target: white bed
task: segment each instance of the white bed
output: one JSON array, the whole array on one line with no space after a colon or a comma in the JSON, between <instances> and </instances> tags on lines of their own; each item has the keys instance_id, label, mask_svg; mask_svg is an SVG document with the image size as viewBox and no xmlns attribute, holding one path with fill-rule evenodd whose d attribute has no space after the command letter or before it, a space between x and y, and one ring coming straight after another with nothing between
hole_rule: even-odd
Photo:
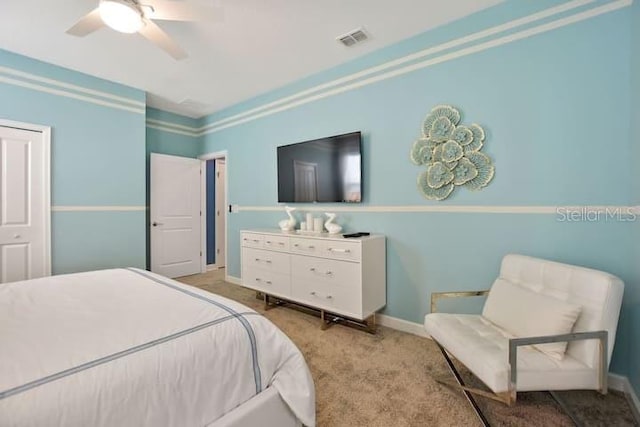
<instances>
[{"instance_id":1,"label":"white bed","mask_svg":"<svg viewBox=\"0 0 640 427\"><path fill-rule=\"evenodd\" d=\"M116 269L59 276L0 285L0 426L206 426L262 426L315 425L315 399L313 382L303 356L291 341L267 319L241 304L142 270Z\"/></svg>"}]
</instances>

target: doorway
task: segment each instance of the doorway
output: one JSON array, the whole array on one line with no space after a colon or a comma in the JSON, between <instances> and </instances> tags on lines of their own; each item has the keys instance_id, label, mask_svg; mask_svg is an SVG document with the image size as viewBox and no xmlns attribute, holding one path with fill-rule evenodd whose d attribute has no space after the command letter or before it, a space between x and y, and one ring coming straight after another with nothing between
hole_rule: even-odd
<instances>
[{"instance_id":1,"label":"doorway","mask_svg":"<svg viewBox=\"0 0 640 427\"><path fill-rule=\"evenodd\" d=\"M17 281L47 276L51 275L50 222L51 211L50 200L50 128L4 120L0 120L0 203L2 207L0 214L0 283Z\"/></svg>"},{"instance_id":2,"label":"doorway","mask_svg":"<svg viewBox=\"0 0 640 427\"><path fill-rule=\"evenodd\" d=\"M199 157L203 163L203 228L205 236L203 243L204 260L203 271L217 270L226 267L227 201L227 172L228 160L225 152L207 154Z\"/></svg>"}]
</instances>

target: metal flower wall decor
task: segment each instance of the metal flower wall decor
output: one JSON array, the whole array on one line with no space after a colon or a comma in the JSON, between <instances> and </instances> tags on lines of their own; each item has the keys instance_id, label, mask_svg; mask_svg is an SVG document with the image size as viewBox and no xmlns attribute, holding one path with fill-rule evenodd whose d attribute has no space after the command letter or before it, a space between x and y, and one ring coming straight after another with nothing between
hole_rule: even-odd
<instances>
[{"instance_id":1,"label":"metal flower wall decor","mask_svg":"<svg viewBox=\"0 0 640 427\"><path fill-rule=\"evenodd\" d=\"M460 123L461 117L460 112L454 107L447 105L437 105L432 109L423 122L422 136L414 142L410 155L411 160L414 164L427 167L419 175L417 181L418 187L426 198L432 200L443 200L450 196L454 189L458 186L463 186L470 190L476 191L486 186L493 178L495 169L491 158L480 152L485 139L484 129L477 124L464 125Z\"/></svg>"}]
</instances>

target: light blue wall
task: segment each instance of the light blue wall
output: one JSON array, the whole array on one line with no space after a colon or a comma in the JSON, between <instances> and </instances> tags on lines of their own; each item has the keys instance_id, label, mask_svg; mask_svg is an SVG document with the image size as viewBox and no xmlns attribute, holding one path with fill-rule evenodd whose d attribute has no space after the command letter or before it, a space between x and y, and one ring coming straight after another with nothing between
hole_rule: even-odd
<instances>
[{"instance_id":1,"label":"light blue wall","mask_svg":"<svg viewBox=\"0 0 640 427\"><path fill-rule=\"evenodd\" d=\"M120 266L144 267L145 263L144 216L145 194L144 177L145 129L144 92L0 50L0 118L52 127L51 160L51 186L53 211L52 218L52 265L54 273L61 273ZM57 206L93 207L98 206L124 206L139 209L131 212L72 212L54 211ZM88 93L85 89L101 91L102 95ZM59 83L76 85L81 87L62 87ZM112 99L112 94L125 99ZM56 81L41 81L42 77Z\"/></svg>"},{"instance_id":2,"label":"light blue wall","mask_svg":"<svg viewBox=\"0 0 640 427\"><path fill-rule=\"evenodd\" d=\"M631 88L631 152L630 160L632 175L631 179L632 185L632 203L640 207L640 167L638 163L640 156L640 2L635 1L632 7L632 34L631 53L632 57ZM640 391L640 342L640 290L630 296L629 307L629 331L634 335L630 342L630 359L629 378L636 391ZM640 289L640 221L636 221L634 232L634 259L636 287Z\"/></svg>"},{"instance_id":3,"label":"light blue wall","mask_svg":"<svg viewBox=\"0 0 640 427\"><path fill-rule=\"evenodd\" d=\"M555 206L576 205L629 205L632 171L627 160L631 154L629 116L630 46L631 14L627 8L403 74L204 135L202 152L228 150L228 203L249 206L273 206L277 204L276 146L358 130L363 131L364 206L409 205ZM340 212L337 219L348 230L364 230L387 235L387 314L421 324L432 291L487 288L497 274L501 257L512 251L605 270L620 276L627 284L623 314L611 370L627 375L633 371L630 355L632 345L637 350L637 328L632 328L632 305L640 292L640 274L634 266L632 223L608 221L567 223L550 214L423 213ZM478 122L488 131L484 152L496 161L496 177L487 188L475 194L460 188L445 202L425 201L416 189L416 178L420 169L409 162L408 154L412 142L420 135L420 124L432 105L448 103L461 107L464 122ZM562 2L543 1L539 2L509 2L257 98L203 119L201 124L209 124L320 83L523 16ZM239 212L229 216L228 274L240 277L239 229L275 226L285 212ZM447 54L507 35L518 37L517 32L608 3L599 2L441 53Z\"/></svg>"},{"instance_id":4,"label":"light blue wall","mask_svg":"<svg viewBox=\"0 0 640 427\"><path fill-rule=\"evenodd\" d=\"M146 112L147 120L149 120L146 130L147 149L147 153L157 153L188 157L194 158L198 156L200 149L200 143L199 138L191 135L186 135L183 133L193 133L176 127L175 131L158 129L148 126L155 121L160 121L172 125L179 125L194 128L198 126L198 120L149 107L147 107Z\"/></svg>"}]
</instances>

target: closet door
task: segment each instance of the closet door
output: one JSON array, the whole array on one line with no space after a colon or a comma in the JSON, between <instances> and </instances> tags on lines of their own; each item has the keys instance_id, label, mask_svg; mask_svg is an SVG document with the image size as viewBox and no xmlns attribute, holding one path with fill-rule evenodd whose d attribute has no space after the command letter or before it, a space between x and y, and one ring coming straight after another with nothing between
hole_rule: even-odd
<instances>
[{"instance_id":1,"label":"closet door","mask_svg":"<svg viewBox=\"0 0 640 427\"><path fill-rule=\"evenodd\" d=\"M50 225L48 134L46 138L43 132L0 126L0 283L11 282L50 275L49 223Z\"/></svg>"}]
</instances>

